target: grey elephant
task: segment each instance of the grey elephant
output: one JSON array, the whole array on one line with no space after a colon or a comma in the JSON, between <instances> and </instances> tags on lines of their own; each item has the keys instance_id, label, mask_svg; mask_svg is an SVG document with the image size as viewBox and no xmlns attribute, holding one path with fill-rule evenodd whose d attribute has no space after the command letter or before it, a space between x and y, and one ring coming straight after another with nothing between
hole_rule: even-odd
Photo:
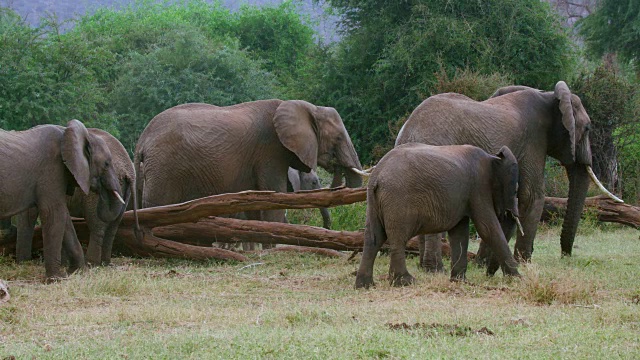
<instances>
[{"instance_id":1,"label":"grey elephant","mask_svg":"<svg viewBox=\"0 0 640 360\"><path fill-rule=\"evenodd\" d=\"M133 164L125 148L117 139L107 132L100 129L88 128L88 132L90 136L102 139L110 151L111 157L111 165L118 181L118 191L122 196L123 202L114 202L96 193L90 192L86 194L76 188L72 197L68 198L67 205L71 216L85 218L90 234L90 239L85 258L88 265L106 265L110 264L113 243L117 229L129 202L135 181L135 176ZM16 261L31 260L33 229L38 216L38 208L33 208L17 216L17 230Z\"/></svg>"},{"instance_id":2,"label":"grey elephant","mask_svg":"<svg viewBox=\"0 0 640 360\"><path fill-rule=\"evenodd\" d=\"M513 230L518 214L517 202L518 164L508 147L502 147L495 157L476 147L468 145L446 146L433 146L416 143L410 143L393 148L381 159L372 172L367 188L367 210L363 252L356 278L356 288L367 288L373 285L373 267L375 258L382 245L388 240L390 261L389 278L393 286L404 286L414 283L414 277L406 270L405 247L408 240L415 235L448 232L451 250L451 280L464 280L467 266L467 252L469 237L469 219L473 220L479 233L496 253L496 262L487 269L488 275L493 275L500 265L506 275L518 276L517 263L508 246L504 233Z\"/></svg>"},{"instance_id":3,"label":"grey elephant","mask_svg":"<svg viewBox=\"0 0 640 360\"><path fill-rule=\"evenodd\" d=\"M519 207L524 233L518 233L514 251L515 257L525 261L530 260L538 224L544 203L544 176L545 160L548 155L558 160L566 169L570 184L568 204L560 238L562 255L571 255L572 247L591 176L595 183L599 183L591 170L592 159L589 138L590 120L578 96L572 94L565 82L559 81L553 91L546 92L523 86L512 86L498 89L489 100L478 102L460 94L450 93L435 95L422 102L411 114L397 136L396 145L414 142L436 145L468 144L477 146L490 153L496 152L503 146L508 146L517 158L520 174L518 195ZM437 256L426 257L423 262L429 270L437 270L439 265L436 261ZM439 249L439 239L431 237L427 249ZM481 243L481 251L486 248Z\"/></svg>"},{"instance_id":4,"label":"grey elephant","mask_svg":"<svg viewBox=\"0 0 640 360\"><path fill-rule=\"evenodd\" d=\"M69 273L84 266L84 255L73 226L66 203L66 196L72 194L75 187L79 187L83 193L93 192L99 195L100 199L114 205L109 207L121 206L122 200L109 148L101 138L91 135L79 120L70 120L66 127L47 125L38 126L24 131L0 131L0 201L0 218L8 218L36 206L39 210L42 222L44 263L47 280L51 281L64 276L61 270L61 252L63 244L70 257Z\"/></svg>"},{"instance_id":5,"label":"grey elephant","mask_svg":"<svg viewBox=\"0 0 640 360\"><path fill-rule=\"evenodd\" d=\"M320 189L321 187L320 181L317 174L313 169L309 172L303 172L289 167L288 172L288 179L291 186L291 191L310 190ZM327 208L319 208L323 221L323 227L327 229L331 229L331 219L330 214Z\"/></svg>"},{"instance_id":6,"label":"grey elephant","mask_svg":"<svg viewBox=\"0 0 640 360\"><path fill-rule=\"evenodd\" d=\"M257 101L222 107L200 103L183 104L164 111L153 118L141 135L135 148L134 163L139 201L144 207L172 204L216 194L253 190L287 191L287 175L289 167L306 172L313 170L318 165L333 173L344 174L347 186L358 187L362 185L362 177L352 169L361 170L361 165L348 133L337 111L333 108L317 106L301 100L282 101L273 99ZM284 210L246 212L247 219L284 222Z\"/></svg>"}]
</instances>

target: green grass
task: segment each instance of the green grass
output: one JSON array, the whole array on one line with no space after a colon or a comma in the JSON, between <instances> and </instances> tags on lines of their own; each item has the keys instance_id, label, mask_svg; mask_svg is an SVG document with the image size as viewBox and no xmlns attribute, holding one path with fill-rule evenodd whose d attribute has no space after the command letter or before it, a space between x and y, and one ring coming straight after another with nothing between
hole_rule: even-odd
<instances>
[{"instance_id":1,"label":"green grass","mask_svg":"<svg viewBox=\"0 0 640 360\"><path fill-rule=\"evenodd\" d=\"M9 303L0 306L0 357L51 359L244 358L286 359L453 358L640 358L640 291L638 280L640 273L640 242L637 230L608 226L605 232L597 227L578 235L574 257L560 259L558 228L540 228L532 263L521 267L524 279L486 278L482 270L470 264L467 283L450 283L446 275L431 275L419 272L415 256L407 261L418 283L408 288L391 288L387 282L388 256L378 256L375 269L376 289L353 290L359 255L353 261L290 253L250 254L251 262L263 264L249 267L242 263L231 264L152 259L114 258L114 266L87 270L59 283L42 285L43 267L39 261L17 265L9 258L0 258L0 276L8 281L12 297Z\"/></svg>"}]
</instances>

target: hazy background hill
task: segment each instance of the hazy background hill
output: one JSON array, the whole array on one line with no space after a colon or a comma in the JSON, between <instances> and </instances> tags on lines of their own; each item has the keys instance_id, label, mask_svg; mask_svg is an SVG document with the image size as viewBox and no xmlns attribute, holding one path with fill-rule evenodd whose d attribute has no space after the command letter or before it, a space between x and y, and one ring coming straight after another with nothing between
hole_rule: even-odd
<instances>
[{"instance_id":1,"label":"hazy background hill","mask_svg":"<svg viewBox=\"0 0 640 360\"><path fill-rule=\"evenodd\" d=\"M34 25L39 24L42 18L49 16L56 16L58 20L63 21L69 20L83 15L92 13L98 8L105 7L117 9L124 7L135 2L135 0L0 0L0 6L9 7L17 11L29 24ZM301 14L308 15L313 23L313 27L318 31L323 38L328 39L334 39L337 37L336 32L336 23L337 17L329 14L325 11L325 5L318 4L314 4L312 0L294 1ZM219 0L222 4L230 9L235 10L244 4L260 6L281 4L284 0L244 0L240 1L228 0ZM206 2L215 2L210 0Z\"/></svg>"}]
</instances>

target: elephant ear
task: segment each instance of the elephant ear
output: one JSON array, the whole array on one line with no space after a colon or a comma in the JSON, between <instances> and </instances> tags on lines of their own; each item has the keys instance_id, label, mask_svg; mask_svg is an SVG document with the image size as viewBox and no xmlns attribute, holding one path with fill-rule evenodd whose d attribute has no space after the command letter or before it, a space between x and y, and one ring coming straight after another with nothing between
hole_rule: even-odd
<instances>
[{"instance_id":1,"label":"elephant ear","mask_svg":"<svg viewBox=\"0 0 640 360\"><path fill-rule=\"evenodd\" d=\"M563 125L569 134L572 159L575 160L576 144L576 123L573 111L572 100L572 95L567 85L564 81L560 81L556 84L554 92L555 96L559 101L559 108L562 115L562 121Z\"/></svg>"},{"instance_id":2,"label":"elephant ear","mask_svg":"<svg viewBox=\"0 0 640 360\"><path fill-rule=\"evenodd\" d=\"M282 144L289 150L294 153L301 162L307 169L301 169L307 172L317 167L318 142L316 132L317 124L316 126L315 115L316 107L308 102L297 100L291 100L289 101L283 101L277 108L273 119L273 123L277 134Z\"/></svg>"},{"instance_id":3,"label":"elephant ear","mask_svg":"<svg viewBox=\"0 0 640 360\"><path fill-rule=\"evenodd\" d=\"M64 132L61 146L61 150L63 161L73 176L77 184L86 195L89 191L90 185L90 171L88 157L90 151L88 143L88 132L84 125L79 120L70 120Z\"/></svg>"}]
</instances>

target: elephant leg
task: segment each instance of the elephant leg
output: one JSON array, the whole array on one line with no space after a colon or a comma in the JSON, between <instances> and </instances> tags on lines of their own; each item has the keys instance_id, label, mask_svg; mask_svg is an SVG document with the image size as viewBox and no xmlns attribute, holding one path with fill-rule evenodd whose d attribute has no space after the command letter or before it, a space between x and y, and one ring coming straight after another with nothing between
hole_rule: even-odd
<instances>
[{"instance_id":1,"label":"elephant leg","mask_svg":"<svg viewBox=\"0 0 640 360\"><path fill-rule=\"evenodd\" d=\"M285 222L285 211L283 210L269 210L267 211L261 211L261 220L271 222L281 222L281 223ZM262 248L265 249L270 249L275 247L275 244L266 243L262 243Z\"/></svg>"},{"instance_id":2,"label":"elephant leg","mask_svg":"<svg viewBox=\"0 0 640 360\"><path fill-rule=\"evenodd\" d=\"M484 240L480 240L479 247L474 261L477 265L485 267L489 266L490 262L494 255L489 245Z\"/></svg>"},{"instance_id":3,"label":"elephant leg","mask_svg":"<svg viewBox=\"0 0 640 360\"><path fill-rule=\"evenodd\" d=\"M327 208L319 208L323 221L323 228L327 229L331 229L331 219L329 211Z\"/></svg>"},{"instance_id":4,"label":"elephant leg","mask_svg":"<svg viewBox=\"0 0 640 360\"><path fill-rule=\"evenodd\" d=\"M70 216L67 216L63 240L63 247L68 257L69 263L68 273L70 274L74 272L79 269L83 268L85 264L85 260L83 250L78 238Z\"/></svg>"},{"instance_id":5,"label":"elephant leg","mask_svg":"<svg viewBox=\"0 0 640 360\"><path fill-rule=\"evenodd\" d=\"M98 227L97 224L92 224L95 226L90 226L90 238L89 243L87 249L86 259L87 265L92 266L100 266L102 259L102 253L105 235L105 224L101 222Z\"/></svg>"},{"instance_id":6,"label":"elephant leg","mask_svg":"<svg viewBox=\"0 0 640 360\"><path fill-rule=\"evenodd\" d=\"M19 262L31 260L32 256L32 249L34 229L39 213L37 207L33 207L21 213L16 216L17 230L16 255L16 261Z\"/></svg>"},{"instance_id":7,"label":"elephant leg","mask_svg":"<svg viewBox=\"0 0 640 360\"><path fill-rule=\"evenodd\" d=\"M537 229L544 206L544 195L541 191L540 194L529 201L524 201L524 207L519 210L524 236L519 232L515 244L514 255L519 261L526 262L530 261L532 256L534 239L536 235Z\"/></svg>"},{"instance_id":8,"label":"elephant leg","mask_svg":"<svg viewBox=\"0 0 640 360\"><path fill-rule=\"evenodd\" d=\"M441 239L444 235L444 233L437 233L439 234L419 235L420 263L421 268L428 272L444 272L444 267L442 259L442 243Z\"/></svg>"},{"instance_id":9,"label":"elephant leg","mask_svg":"<svg viewBox=\"0 0 640 360\"><path fill-rule=\"evenodd\" d=\"M374 241L372 231L367 227L364 234L365 238L360 265L356 275L356 288L369 288L375 285L373 278L373 271L375 259L380 249L384 243L386 239L375 239L378 241Z\"/></svg>"},{"instance_id":10,"label":"elephant leg","mask_svg":"<svg viewBox=\"0 0 640 360\"><path fill-rule=\"evenodd\" d=\"M510 250L499 222L493 213L490 214L482 213L480 218L473 219L479 234L488 247L490 246L505 275L519 276L519 273L517 269L517 262L514 258ZM488 268L487 275L492 276ZM497 267L490 269L496 271Z\"/></svg>"},{"instance_id":11,"label":"elephant leg","mask_svg":"<svg viewBox=\"0 0 640 360\"><path fill-rule=\"evenodd\" d=\"M454 227L448 231L449 240L451 251L451 275L450 277L452 281L466 281L467 259L467 254L469 239L469 218L465 217Z\"/></svg>"},{"instance_id":12,"label":"elephant leg","mask_svg":"<svg viewBox=\"0 0 640 360\"><path fill-rule=\"evenodd\" d=\"M120 222L123 216L120 216L116 221L109 224L106 229L102 245L102 253L101 260L100 264L104 266L110 265L111 261L113 244L114 242L116 233Z\"/></svg>"},{"instance_id":13,"label":"elephant leg","mask_svg":"<svg viewBox=\"0 0 640 360\"><path fill-rule=\"evenodd\" d=\"M65 276L61 269L61 254L63 238L65 234L66 223L71 219L64 203L56 207L42 209L40 214L42 222L43 242L43 251L45 267L46 282L52 282L62 278Z\"/></svg>"},{"instance_id":14,"label":"elephant leg","mask_svg":"<svg viewBox=\"0 0 640 360\"><path fill-rule=\"evenodd\" d=\"M406 242L411 238L411 234L407 234L403 231L389 231L387 233L390 245L389 254L390 258L389 277L392 285L397 287L402 286L407 286L412 284L415 282L415 278L408 272L406 265Z\"/></svg>"}]
</instances>

